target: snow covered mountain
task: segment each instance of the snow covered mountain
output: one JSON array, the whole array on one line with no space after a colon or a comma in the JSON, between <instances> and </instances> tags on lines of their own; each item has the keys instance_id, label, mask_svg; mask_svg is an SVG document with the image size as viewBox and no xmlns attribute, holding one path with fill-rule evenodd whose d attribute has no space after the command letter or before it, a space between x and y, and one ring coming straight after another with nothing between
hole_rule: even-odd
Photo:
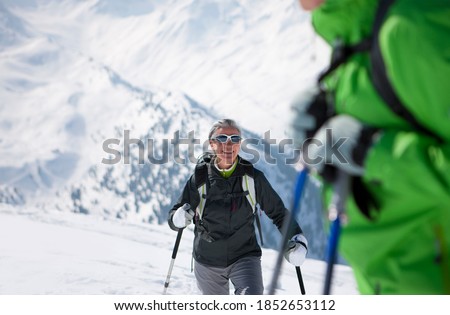
<instances>
[{"instance_id":1,"label":"snow covered mountain","mask_svg":"<svg viewBox=\"0 0 450 315\"><path fill-rule=\"evenodd\" d=\"M246 138L262 139L266 130L279 144L285 136L289 101L298 91L307 88L325 64L328 52L314 36L309 26L308 15L300 10L296 1L241 1L193 0L149 1L92 0L84 1L4 0L0 5L0 182L0 204L11 204L19 208L34 206L47 212L55 209L146 223L165 224L167 213L194 167L193 163L176 163L172 141L178 132L183 139L191 132L201 141L192 154L185 145L180 145L179 157L196 156L201 152L208 130L213 121L224 116L234 118L244 126ZM279 155L277 146L272 146L271 155L277 159L277 164L268 164L266 146L262 141L254 147L260 158L258 164L288 206L292 197L295 169L283 162L289 153ZM306 192L299 220L306 233L310 235L311 258L323 258L324 241L317 184L311 183ZM265 218L262 229L268 234L266 245L275 247L280 235ZM111 165L101 161L112 157L104 149L110 139L118 139L108 147L120 153L121 160ZM163 158L167 148L168 163L149 163L148 154L153 151L155 159ZM125 145L127 140L142 140L144 153L141 157L138 144ZM149 139L153 141L153 150L148 147Z\"/></svg>"}]
</instances>

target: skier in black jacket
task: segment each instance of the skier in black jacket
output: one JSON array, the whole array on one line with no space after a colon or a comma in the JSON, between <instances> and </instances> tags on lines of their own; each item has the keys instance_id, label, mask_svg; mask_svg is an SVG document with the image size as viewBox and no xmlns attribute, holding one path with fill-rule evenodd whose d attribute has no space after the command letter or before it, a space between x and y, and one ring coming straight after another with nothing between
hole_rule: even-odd
<instances>
[{"instance_id":1,"label":"skier in black jacket","mask_svg":"<svg viewBox=\"0 0 450 315\"><path fill-rule=\"evenodd\" d=\"M170 226L174 231L185 227L195 220L195 234L193 255L195 262L195 274L198 286L202 293L212 295L229 294L229 279L234 284L235 294L263 294L263 286L261 266L261 249L257 241L254 225L255 214L251 204L247 199L248 192L244 192L242 181L244 175L249 172L249 166L252 171L256 196L256 201L281 232L287 210L279 196L274 190L262 172L254 168L250 163L239 156L241 141L241 134L240 129L232 119L223 119L214 124L209 134L210 145L214 153L212 159L206 162L207 172L207 190L205 200L201 200L196 179L194 173L187 182L180 198L170 211L168 221ZM290 233L290 245L285 254L286 259L295 266L299 266L304 262L307 251L307 240L296 222ZM201 214L195 210L201 202L206 202Z\"/></svg>"}]
</instances>

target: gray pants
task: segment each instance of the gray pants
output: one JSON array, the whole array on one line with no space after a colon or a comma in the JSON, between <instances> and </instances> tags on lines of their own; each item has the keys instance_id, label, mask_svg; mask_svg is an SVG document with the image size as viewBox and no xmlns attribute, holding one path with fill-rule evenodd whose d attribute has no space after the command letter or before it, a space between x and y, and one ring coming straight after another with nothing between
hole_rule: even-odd
<instances>
[{"instance_id":1,"label":"gray pants","mask_svg":"<svg viewBox=\"0 0 450 315\"><path fill-rule=\"evenodd\" d=\"M228 267L216 267L204 265L195 261L194 270L197 281L197 284L201 292L205 295L229 295L229 281L231 281L235 289L235 295L262 295L264 290L262 278L261 261L261 257L253 256L248 256L240 259Z\"/></svg>"}]
</instances>

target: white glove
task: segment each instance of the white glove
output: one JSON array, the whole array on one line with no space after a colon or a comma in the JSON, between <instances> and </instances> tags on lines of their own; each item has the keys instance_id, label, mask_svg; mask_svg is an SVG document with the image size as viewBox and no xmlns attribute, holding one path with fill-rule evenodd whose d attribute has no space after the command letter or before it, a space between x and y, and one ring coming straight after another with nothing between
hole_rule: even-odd
<instances>
[{"instance_id":1,"label":"white glove","mask_svg":"<svg viewBox=\"0 0 450 315\"><path fill-rule=\"evenodd\" d=\"M184 228L188 225L192 223L192 220L195 215L195 212L193 211L188 203L185 203L183 206L177 209L172 218L172 221L175 227L180 228Z\"/></svg>"},{"instance_id":2,"label":"white glove","mask_svg":"<svg viewBox=\"0 0 450 315\"><path fill-rule=\"evenodd\" d=\"M285 257L288 261L290 263L295 266L301 266L304 262L306 258L308 244L307 240L303 234L298 234L294 236L293 236L289 242L288 243L288 247L285 252Z\"/></svg>"}]
</instances>

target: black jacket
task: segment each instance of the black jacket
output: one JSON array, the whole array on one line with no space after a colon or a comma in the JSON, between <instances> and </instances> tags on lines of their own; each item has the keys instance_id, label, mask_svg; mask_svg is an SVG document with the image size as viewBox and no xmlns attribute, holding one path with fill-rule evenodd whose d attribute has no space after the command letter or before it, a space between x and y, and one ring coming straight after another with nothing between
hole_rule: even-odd
<instances>
[{"instance_id":1,"label":"black jacket","mask_svg":"<svg viewBox=\"0 0 450 315\"><path fill-rule=\"evenodd\" d=\"M207 193L206 202L202 217L201 224L197 216L194 220L196 224L193 253L195 260L203 264L225 267L246 256L261 256L261 249L257 242L254 224L254 214L251 206L243 194L242 181L245 169L242 164L242 160L239 156L239 161L232 175L227 179L224 179L214 165L209 165L209 187ZM254 178L256 194L256 198L262 209L278 228L281 232L283 222L287 214L287 210L278 194L274 190L262 172L254 168ZM172 217L175 211L185 203L190 204L192 209L196 208L200 201L199 194L195 182L195 174L190 177L184 188L182 195L170 211L168 220L170 227L174 230L179 230L172 224ZM295 227L292 231L290 237L301 232L300 228L295 222ZM206 240L205 234L209 234L210 240Z\"/></svg>"}]
</instances>

